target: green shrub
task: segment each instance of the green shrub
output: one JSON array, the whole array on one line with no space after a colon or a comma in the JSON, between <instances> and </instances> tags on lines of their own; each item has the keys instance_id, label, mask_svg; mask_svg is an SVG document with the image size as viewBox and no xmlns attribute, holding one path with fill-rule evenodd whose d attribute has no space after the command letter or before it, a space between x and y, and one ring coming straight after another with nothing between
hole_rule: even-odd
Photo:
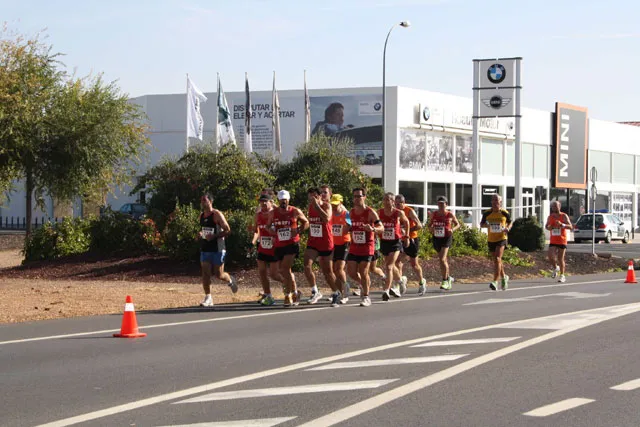
<instances>
[{"instance_id":1,"label":"green shrub","mask_svg":"<svg viewBox=\"0 0 640 427\"><path fill-rule=\"evenodd\" d=\"M199 217L200 211L189 205L178 205L172 214L170 215L165 228L162 234L163 243L162 250L173 259L181 261L193 261L199 259L200 245L198 234L200 230Z\"/></svg>"},{"instance_id":2,"label":"green shrub","mask_svg":"<svg viewBox=\"0 0 640 427\"><path fill-rule=\"evenodd\" d=\"M136 220L126 215L106 209L100 217L91 221L90 231L91 235L91 241L90 250L93 252L106 255L137 255L154 251L152 241L146 237L150 235L155 235L156 230L153 221L142 221Z\"/></svg>"},{"instance_id":3,"label":"green shrub","mask_svg":"<svg viewBox=\"0 0 640 427\"><path fill-rule=\"evenodd\" d=\"M464 225L454 232L452 246L449 252L450 256L460 256L473 255L482 256L488 254L487 235L481 229L469 227Z\"/></svg>"},{"instance_id":4,"label":"green shrub","mask_svg":"<svg viewBox=\"0 0 640 427\"><path fill-rule=\"evenodd\" d=\"M89 250L91 239L89 231L90 229L90 222L81 218L70 219L65 217L60 223L54 224L48 222L41 227L33 230L26 242L24 251L25 261L29 261L49 259L55 259L67 256L84 253Z\"/></svg>"},{"instance_id":5,"label":"green shrub","mask_svg":"<svg viewBox=\"0 0 640 427\"><path fill-rule=\"evenodd\" d=\"M531 256L526 254L522 254L520 250L516 247L512 246L508 246L504 251L502 259L504 263L516 266L530 267L536 265Z\"/></svg>"},{"instance_id":6,"label":"green shrub","mask_svg":"<svg viewBox=\"0 0 640 427\"><path fill-rule=\"evenodd\" d=\"M256 266L256 253L252 250L251 243L253 233L247 229L253 223L254 217L254 213L249 213L237 211L224 213L231 230L230 234L226 239L227 265L237 267L251 267Z\"/></svg>"},{"instance_id":7,"label":"green shrub","mask_svg":"<svg viewBox=\"0 0 640 427\"><path fill-rule=\"evenodd\" d=\"M433 246L433 237L430 231L426 225L418 232L418 236L420 239L420 245L418 255L421 259L427 259L431 257L438 255Z\"/></svg>"},{"instance_id":8,"label":"green shrub","mask_svg":"<svg viewBox=\"0 0 640 427\"><path fill-rule=\"evenodd\" d=\"M529 217L527 218L519 218L515 220L510 232L508 240L510 245L518 248L524 252L530 252L544 249L545 243L545 238L543 229L538 223L536 217Z\"/></svg>"}]
</instances>

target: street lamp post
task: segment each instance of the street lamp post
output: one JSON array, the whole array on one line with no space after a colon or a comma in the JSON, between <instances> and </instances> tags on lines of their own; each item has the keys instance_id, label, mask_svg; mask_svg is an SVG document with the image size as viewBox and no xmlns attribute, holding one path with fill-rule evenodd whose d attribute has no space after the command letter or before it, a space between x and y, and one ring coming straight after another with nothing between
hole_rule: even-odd
<instances>
[{"instance_id":1,"label":"street lamp post","mask_svg":"<svg viewBox=\"0 0 640 427\"><path fill-rule=\"evenodd\" d=\"M383 70L382 77L383 75L382 89L383 93L382 106L382 165L381 184L384 191L385 189L385 170L386 158L385 154L386 148L386 50L388 41L392 31L398 25L407 29L410 25L410 21L403 21L393 25L386 36L383 53Z\"/></svg>"}]
</instances>

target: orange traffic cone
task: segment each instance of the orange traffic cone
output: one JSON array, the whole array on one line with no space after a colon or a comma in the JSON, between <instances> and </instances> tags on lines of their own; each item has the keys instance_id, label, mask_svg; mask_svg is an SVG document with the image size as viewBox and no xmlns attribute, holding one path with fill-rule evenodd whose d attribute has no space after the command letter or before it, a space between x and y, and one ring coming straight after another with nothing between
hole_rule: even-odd
<instances>
[{"instance_id":1,"label":"orange traffic cone","mask_svg":"<svg viewBox=\"0 0 640 427\"><path fill-rule=\"evenodd\" d=\"M126 296L126 301L122 323L121 330L119 334L113 334L114 337L131 338L145 337L148 334L139 332L136 318L135 311L131 296Z\"/></svg>"},{"instance_id":2,"label":"orange traffic cone","mask_svg":"<svg viewBox=\"0 0 640 427\"><path fill-rule=\"evenodd\" d=\"M627 275L626 279L624 283L637 283L635 275L634 267L634 263L633 260L629 260L628 266Z\"/></svg>"}]
</instances>

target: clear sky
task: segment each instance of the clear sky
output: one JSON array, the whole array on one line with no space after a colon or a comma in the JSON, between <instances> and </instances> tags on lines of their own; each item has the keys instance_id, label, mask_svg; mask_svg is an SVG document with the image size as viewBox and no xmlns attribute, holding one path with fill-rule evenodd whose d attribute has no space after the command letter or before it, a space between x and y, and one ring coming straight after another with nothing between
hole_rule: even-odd
<instances>
[{"instance_id":1,"label":"clear sky","mask_svg":"<svg viewBox=\"0 0 640 427\"><path fill-rule=\"evenodd\" d=\"M616 121L640 120L638 71L640 67L640 2L631 0L514 0L492 1L470 0L145 0L0 0L0 17L12 29L29 36L44 28L55 51L65 53L64 63L80 75L102 71L108 80L117 80L123 91L131 95L185 92L185 72L206 92L216 92L216 72L220 73L225 91L239 91L244 89L244 73L248 71L252 90L270 90L273 69L277 72L278 89L302 89L304 68L310 88L382 86L382 50L387 32L396 21L409 20L412 27L394 29L387 50L387 84L423 89L472 97L472 58L523 56L523 106L552 111L557 101L588 107L592 118Z\"/></svg>"}]
</instances>

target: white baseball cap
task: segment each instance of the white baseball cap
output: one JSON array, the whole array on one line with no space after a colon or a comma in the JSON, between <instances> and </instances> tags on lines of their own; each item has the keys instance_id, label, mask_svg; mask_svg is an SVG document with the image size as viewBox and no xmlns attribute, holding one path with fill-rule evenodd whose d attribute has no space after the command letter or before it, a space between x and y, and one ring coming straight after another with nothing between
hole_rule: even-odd
<instances>
[{"instance_id":1,"label":"white baseball cap","mask_svg":"<svg viewBox=\"0 0 640 427\"><path fill-rule=\"evenodd\" d=\"M290 193L286 190L280 190L277 195L278 200L282 200L287 199L285 200L290 200Z\"/></svg>"}]
</instances>

